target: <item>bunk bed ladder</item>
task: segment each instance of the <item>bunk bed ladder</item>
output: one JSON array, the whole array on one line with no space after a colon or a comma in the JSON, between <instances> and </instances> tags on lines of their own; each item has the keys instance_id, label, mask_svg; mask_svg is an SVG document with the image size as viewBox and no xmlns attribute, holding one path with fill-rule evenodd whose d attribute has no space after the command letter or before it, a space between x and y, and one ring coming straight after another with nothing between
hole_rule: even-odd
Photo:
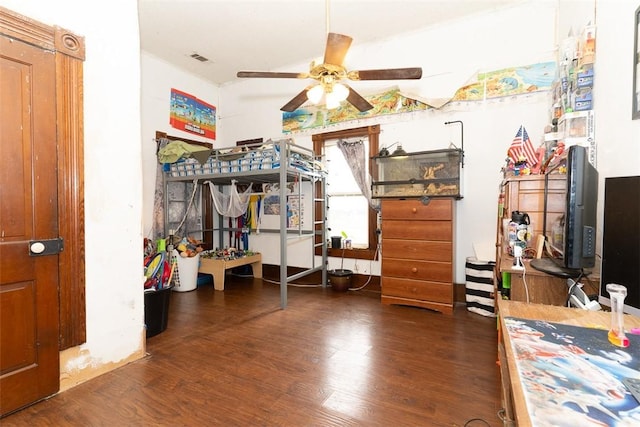
<instances>
[{"instance_id":1,"label":"bunk bed ladder","mask_svg":"<svg viewBox=\"0 0 640 427\"><path fill-rule=\"evenodd\" d=\"M289 234L287 226L287 209L280 209L280 286L281 308L287 308L287 297L288 283L299 278L320 270L321 274L322 287L327 287L327 265L326 218L327 199L326 192L326 177L315 178L310 180L312 192L313 208L311 209L312 227L311 234L306 234L310 239L312 247L312 264L310 268L290 276L288 274L287 241ZM279 195L281 203L286 206L287 188L287 180L291 172L287 167L281 167L279 171ZM298 186L298 195L302 206L302 173L296 172L296 181L301 184ZM322 245L322 256L321 265L316 265L315 247ZM286 141L280 140L280 153L286 153L285 158L289 158L290 154L287 150ZM321 183L323 197L318 199L316 181ZM320 203L321 218L317 219L315 203ZM298 236L306 235L302 229L302 220L298 225ZM322 242L316 245L316 237L320 233ZM320 230L315 229L320 224Z\"/></svg>"},{"instance_id":2,"label":"bunk bed ladder","mask_svg":"<svg viewBox=\"0 0 640 427\"><path fill-rule=\"evenodd\" d=\"M327 271L328 260L327 247L327 232L326 228L328 199L326 188L326 179L324 178L320 180L322 197L318 198L318 193L316 185L312 185L313 191L314 208L313 211L313 227L315 235L320 235L320 243L315 243L316 240L314 235L314 254L313 259L315 264L315 248L319 246L323 249L321 250L322 274L322 287L326 287L328 282ZM321 217L319 220L316 216L316 212L321 212ZM315 204L319 204L321 208L317 210ZM319 229L315 228L319 225Z\"/></svg>"}]
</instances>

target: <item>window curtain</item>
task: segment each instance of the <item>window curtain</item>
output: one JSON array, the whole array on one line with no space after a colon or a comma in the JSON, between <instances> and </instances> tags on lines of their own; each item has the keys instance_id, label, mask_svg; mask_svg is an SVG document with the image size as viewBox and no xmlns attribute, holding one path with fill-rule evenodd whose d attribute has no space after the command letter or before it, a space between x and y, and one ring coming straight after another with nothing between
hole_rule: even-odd
<instances>
[{"instance_id":1,"label":"window curtain","mask_svg":"<svg viewBox=\"0 0 640 427\"><path fill-rule=\"evenodd\" d=\"M365 146L363 140L351 141L351 142L340 139L336 144L344 156L359 187L362 193L366 198L371 208L377 211L380 211L380 203L378 199L372 199L371 182L372 182L371 177L366 168L367 162Z\"/></svg>"}]
</instances>

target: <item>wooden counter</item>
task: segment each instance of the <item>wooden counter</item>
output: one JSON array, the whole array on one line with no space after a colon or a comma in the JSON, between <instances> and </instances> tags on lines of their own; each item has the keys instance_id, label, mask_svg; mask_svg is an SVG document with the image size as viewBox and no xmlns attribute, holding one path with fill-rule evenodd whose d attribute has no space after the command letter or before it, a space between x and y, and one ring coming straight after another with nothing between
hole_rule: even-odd
<instances>
[{"instance_id":1,"label":"wooden counter","mask_svg":"<svg viewBox=\"0 0 640 427\"><path fill-rule=\"evenodd\" d=\"M512 317L525 319L540 320L562 324L593 328L598 326L603 327L603 347L607 348L607 330L611 322L611 313L603 311L596 312L574 308L570 308L503 300L498 300L498 309L500 321L498 339L499 362L502 379L502 399L507 419L515 420L517 426L524 427L532 425L530 414L525 398L525 393L518 371L510 337L505 323L505 318ZM640 327L640 318L634 316L624 315L625 327L628 336L631 329ZM613 351L617 347L609 346Z\"/></svg>"},{"instance_id":2,"label":"wooden counter","mask_svg":"<svg viewBox=\"0 0 640 427\"><path fill-rule=\"evenodd\" d=\"M241 258L227 260L201 257L200 263L199 272L213 275L214 281L214 290L224 290L225 274L226 270L229 269L245 265L251 265L253 272L253 276L256 278L262 278L262 269L261 254L255 254L250 256L246 256Z\"/></svg>"}]
</instances>

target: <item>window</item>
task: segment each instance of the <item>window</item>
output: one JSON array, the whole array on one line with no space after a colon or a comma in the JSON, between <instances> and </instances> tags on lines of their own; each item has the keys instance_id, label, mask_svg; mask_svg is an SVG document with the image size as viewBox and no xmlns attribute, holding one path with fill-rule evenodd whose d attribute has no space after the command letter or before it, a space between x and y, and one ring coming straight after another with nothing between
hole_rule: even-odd
<instances>
[{"instance_id":1,"label":"window","mask_svg":"<svg viewBox=\"0 0 640 427\"><path fill-rule=\"evenodd\" d=\"M354 220L354 218L368 218L369 203L362 193L355 179L343 154L337 145L337 139L325 140L325 159L329 172L327 180L328 209L327 214L327 226L331 229L330 236L338 236L345 232L351 242L353 248L367 249L369 245L369 226L368 221L360 220ZM367 153L366 158L368 158L368 144L364 144Z\"/></svg>"},{"instance_id":2,"label":"window","mask_svg":"<svg viewBox=\"0 0 640 427\"><path fill-rule=\"evenodd\" d=\"M352 248L345 250L344 256L348 258L373 259L377 244L377 230L376 211L370 208L365 198L356 184L350 169L336 144L339 139L343 139L351 141L359 139L363 140L367 148L368 167L375 178L376 170L372 168L373 163L370 159L372 153L378 153L379 125L313 135L314 149L315 153L323 156L328 161L329 176L327 180L327 194L330 199L326 225L332 229L329 235L336 236L344 230L352 241ZM327 251L329 256L342 257L342 250L331 248ZM318 194L321 195L322 190L319 185ZM316 253L320 254L319 247Z\"/></svg>"}]
</instances>

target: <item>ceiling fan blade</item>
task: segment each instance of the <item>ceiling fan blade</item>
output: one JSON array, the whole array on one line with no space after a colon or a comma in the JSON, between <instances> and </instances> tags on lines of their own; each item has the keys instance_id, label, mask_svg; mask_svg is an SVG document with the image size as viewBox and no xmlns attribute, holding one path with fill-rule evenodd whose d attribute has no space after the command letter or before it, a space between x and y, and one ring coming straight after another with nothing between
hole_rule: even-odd
<instances>
[{"instance_id":1,"label":"ceiling fan blade","mask_svg":"<svg viewBox=\"0 0 640 427\"><path fill-rule=\"evenodd\" d=\"M359 94L349 86L345 84L345 85L349 90L349 94L347 98L347 101L357 108L360 112L364 112L369 110L373 108L373 105L369 103L366 99Z\"/></svg>"},{"instance_id":2,"label":"ceiling fan blade","mask_svg":"<svg viewBox=\"0 0 640 427\"><path fill-rule=\"evenodd\" d=\"M236 74L238 78L307 78L309 74L305 73L281 72L273 72L251 71L240 71Z\"/></svg>"},{"instance_id":3,"label":"ceiling fan blade","mask_svg":"<svg viewBox=\"0 0 640 427\"><path fill-rule=\"evenodd\" d=\"M342 66L344 60L352 41L351 37L345 35L334 33L329 33L328 35L324 58L324 63L329 64Z\"/></svg>"},{"instance_id":4,"label":"ceiling fan blade","mask_svg":"<svg viewBox=\"0 0 640 427\"><path fill-rule=\"evenodd\" d=\"M389 80L412 79L420 79L422 76L422 68L418 67L412 68L381 69L371 70L349 71L348 78L352 80Z\"/></svg>"},{"instance_id":5,"label":"ceiling fan blade","mask_svg":"<svg viewBox=\"0 0 640 427\"><path fill-rule=\"evenodd\" d=\"M308 99L307 94L308 89L313 86L309 86L303 90L282 107L279 109L282 111L289 112L293 112L299 107Z\"/></svg>"}]
</instances>

